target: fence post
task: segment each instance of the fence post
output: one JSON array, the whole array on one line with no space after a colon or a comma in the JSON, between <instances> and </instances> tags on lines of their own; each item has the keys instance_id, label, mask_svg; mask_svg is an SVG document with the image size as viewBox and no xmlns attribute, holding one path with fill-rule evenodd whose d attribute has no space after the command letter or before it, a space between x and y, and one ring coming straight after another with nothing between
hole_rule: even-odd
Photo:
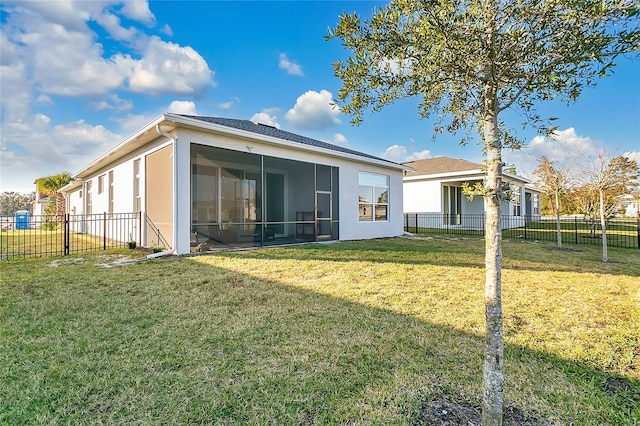
<instances>
[{"instance_id":1,"label":"fence post","mask_svg":"<svg viewBox=\"0 0 640 426\"><path fill-rule=\"evenodd\" d=\"M142 245L142 213L140 210L138 213L139 218L138 216L139 225L138 228L139 232L139 236L138 240L141 247ZM174 245L176 244L174 241ZM174 226L176 226L175 223Z\"/></svg>"},{"instance_id":2,"label":"fence post","mask_svg":"<svg viewBox=\"0 0 640 426\"><path fill-rule=\"evenodd\" d=\"M524 239L527 240L527 218L525 215L524 220Z\"/></svg>"},{"instance_id":3,"label":"fence post","mask_svg":"<svg viewBox=\"0 0 640 426\"><path fill-rule=\"evenodd\" d=\"M107 217L107 213L105 212L103 212L103 250L106 250L107 248L107 223L106 225Z\"/></svg>"},{"instance_id":4,"label":"fence post","mask_svg":"<svg viewBox=\"0 0 640 426\"><path fill-rule=\"evenodd\" d=\"M577 217L574 216L574 220L575 238L575 244L578 245L578 224Z\"/></svg>"},{"instance_id":5,"label":"fence post","mask_svg":"<svg viewBox=\"0 0 640 426\"><path fill-rule=\"evenodd\" d=\"M415 218L415 234L418 234L418 213L416 213Z\"/></svg>"},{"instance_id":6,"label":"fence post","mask_svg":"<svg viewBox=\"0 0 640 426\"><path fill-rule=\"evenodd\" d=\"M64 255L69 255L70 253L70 236L69 213L65 213L63 217L63 225L64 251Z\"/></svg>"},{"instance_id":7,"label":"fence post","mask_svg":"<svg viewBox=\"0 0 640 426\"><path fill-rule=\"evenodd\" d=\"M638 249L640 249L640 217L637 221L636 227L637 233L637 237Z\"/></svg>"}]
</instances>

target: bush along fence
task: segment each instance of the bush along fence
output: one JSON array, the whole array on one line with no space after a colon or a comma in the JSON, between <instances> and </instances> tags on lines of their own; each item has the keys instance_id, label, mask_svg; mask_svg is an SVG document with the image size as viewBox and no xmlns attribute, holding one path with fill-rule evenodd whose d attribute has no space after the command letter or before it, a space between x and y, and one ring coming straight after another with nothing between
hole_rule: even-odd
<instances>
[{"instance_id":1,"label":"bush along fence","mask_svg":"<svg viewBox=\"0 0 640 426\"><path fill-rule=\"evenodd\" d=\"M484 236L485 214L465 214L455 215L435 213L404 213L404 231L419 235L440 235L444 234ZM557 242L557 223L555 218L539 217L534 218L521 216L501 216L502 238L520 239ZM582 218L576 217L561 217L561 231L563 244L586 244L601 245L601 227L599 219ZM621 219L616 218L607 220L607 241L609 247L640 248L640 219Z\"/></svg>"},{"instance_id":2,"label":"bush along fence","mask_svg":"<svg viewBox=\"0 0 640 426\"><path fill-rule=\"evenodd\" d=\"M149 241L157 241L157 245L166 244L165 240L155 226L140 212L130 213L103 214L62 215L6 216L0 217L0 260L35 257L61 256L84 252L104 250L112 248L143 245L148 233Z\"/></svg>"}]
</instances>

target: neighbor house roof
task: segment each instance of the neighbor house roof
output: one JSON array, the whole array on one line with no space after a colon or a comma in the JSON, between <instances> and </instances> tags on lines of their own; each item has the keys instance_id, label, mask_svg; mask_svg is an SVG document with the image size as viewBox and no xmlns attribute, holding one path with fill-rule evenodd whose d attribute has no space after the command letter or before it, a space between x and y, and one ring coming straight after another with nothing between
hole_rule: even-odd
<instances>
[{"instance_id":1,"label":"neighbor house roof","mask_svg":"<svg viewBox=\"0 0 640 426\"><path fill-rule=\"evenodd\" d=\"M473 179L471 180L482 179L485 174L485 168L482 164L444 156L426 159L422 159L404 163L402 164L415 170L405 172L405 180L437 179L442 178ZM530 183L529 179L523 177L512 173L503 171L503 176L522 183Z\"/></svg>"},{"instance_id":2,"label":"neighbor house roof","mask_svg":"<svg viewBox=\"0 0 640 426\"><path fill-rule=\"evenodd\" d=\"M433 158L425 159L402 163L416 170L415 171L407 172L405 176L416 176L448 173L464 171L476 171L481 170L483 166L479 163L475 163L464 160L447 157L437 157Z\"/></svg>"}]
</instances>

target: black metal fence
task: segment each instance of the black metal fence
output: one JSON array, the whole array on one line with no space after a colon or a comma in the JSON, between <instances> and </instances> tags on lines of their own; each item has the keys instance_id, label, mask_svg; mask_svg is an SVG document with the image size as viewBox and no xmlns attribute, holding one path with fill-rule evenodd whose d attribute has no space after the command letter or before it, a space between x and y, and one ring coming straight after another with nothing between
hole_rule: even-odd
<instances>
[{"instance_id":1,"label":"black metal fence","mask_svg":"<svg viewBox=\"0 0 640 426\"><path fill-rule=\"evenodd\" d=\"M404 218L405 222L404 227L405 231L418 235L469 235L484 236L485 214L470 214L454 215L435 213L407 213ZM541 217L535 217L501 216L501 225L503 238L521 239L543 241L557 241L557 223L555 218ZM563 244L586 244L601 245L602 231L599 219L575 217L564 217L560 220L562 240ZM607 244L612 247L640 248L640 219L632 219L614 218L608 220L606 224Z\"/></svg>"},{"instance_id":2,"label":"black metal fence","mask_svg":"<svg viewBox=\"0 0 640 426\"><path fill-rule=\"evenodd\" d=\"M134 213L96 214L71 215L67 214L61 216L51 215L42 215L6 216L0 217L0 260L33 257L60 256L84 252L104 250L119 247L127 247L131 241L141 246L143 240L142 227L143 215L139 212Z\"/></svg>"}]
</instances>

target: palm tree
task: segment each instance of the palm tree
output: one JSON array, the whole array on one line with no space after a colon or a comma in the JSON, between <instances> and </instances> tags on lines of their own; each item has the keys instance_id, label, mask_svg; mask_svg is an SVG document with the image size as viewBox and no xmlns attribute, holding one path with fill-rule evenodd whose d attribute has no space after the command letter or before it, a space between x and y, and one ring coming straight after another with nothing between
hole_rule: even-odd
<instances>
[{"instance_id":1,"label":"palm tree","mask_svg":"<svg viewBox=\"0 0 640 426\"><path fill-rule=\"evenodd\" d=\"M63 194L58 191L63 187L73 180L73 178L71 174L67 172L62 172L57 174L36 179L36 183L40 192L49 196L51 201L51 197L55 197L55 212L56 216L63 216L66 212L65 200Z\"/></svg>"}]
</instances>

